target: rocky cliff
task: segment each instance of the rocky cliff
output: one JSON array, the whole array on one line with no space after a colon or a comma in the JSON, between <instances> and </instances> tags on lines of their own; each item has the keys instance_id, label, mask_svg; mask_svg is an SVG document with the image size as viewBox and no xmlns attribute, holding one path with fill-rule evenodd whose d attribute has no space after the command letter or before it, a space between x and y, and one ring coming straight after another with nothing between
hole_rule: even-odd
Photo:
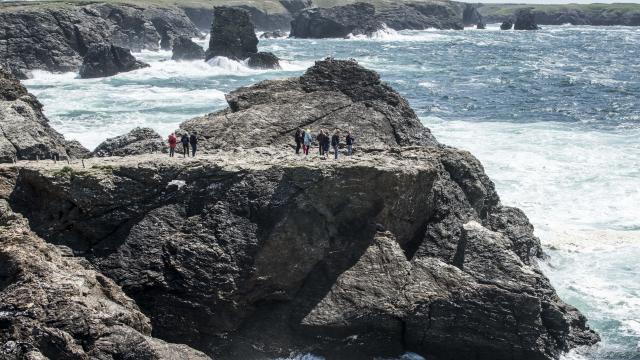
<instances>
[{"instance_id":1,"label":"rocky cliff","mask_svg":"<svg viewBox=\"0 0 640 360\"><path fill-rule=\"evenodd\" d=\"M436 359L554 359L573 346L594 344L598 339L579 312L562 301L535 264L542 250L530 224L521 210L504 206L478 160L467 152L439 144L417 118L403 98L379 80L378 75L351 62L328 59L317 63L300 78L266 81L228 95L229 109L184 123L182 128L197 132L203 143L202 157L187 160L149 155L85 160L86 166L25 163L0 167L3 213L28 219L30 228L21 220L16 231L3 231L1 261L0 294L17 309L24 291L52 291L32 300L30 316L0 321L0 351L17 344L46 355L51 343L31 334L60 334L58 343L85 353L111 351L114 359L130 340L145 344L137 358L171 358L203 355L149 338L149 318L153 337L172 342L181 342L219 359L255 359L309 352L335 359L369 359L376 356L395 356L409 350ZM290 146L296 126L353 129L359 142L357 154L336 162L295 155ZM58 267L73 285L65 286L53 270L20 282L25 271L14 271L20 262L35 269L40 263ZM64 312L66 303L83 299L77 313ZM49 255L33 257L34 243ZM59 320L73 316L82 327ZM157 347L168 352L157 356ZM51 304L48 295L60 300Z\"/></svg>"},{"instance_id":2,"label":"rocky cliff","mask_svg":"<svg viewBox=\"0 0 640 360\"><path fill-rule=\"evenodd\" d=\"M565 24L611 26L611 25L640 26L640 5L636 4L579 4L557 5L537 5L491 4L483 4L478 9L487 22L495 23L509 20L513 21L516 17L516 13L520 10L530 8L534 16L535 22L542 25L561 25Z\"/></svg>"}]
</instances>

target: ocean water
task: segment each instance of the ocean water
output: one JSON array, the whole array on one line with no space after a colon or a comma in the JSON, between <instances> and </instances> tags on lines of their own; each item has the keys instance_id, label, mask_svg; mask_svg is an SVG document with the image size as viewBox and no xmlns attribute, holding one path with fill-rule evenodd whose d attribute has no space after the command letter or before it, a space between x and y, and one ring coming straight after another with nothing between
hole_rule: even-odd
<instances>
[{"instance_id":1,"label":"ocean water","mask_svg":"<svg viewBox=\"0 0 640 360\"><path fill-rule=\"evenodd\" d=\"M225 107L224 94L233 89L265 79L297 76L316 60L329 56L357 59L362 65L380 71L382 78L407 98L422 120L441 142L468 150L478 157L495 183L504 204L521 207L532 220L550 258L540 263L563 299L580 309L604 340L596 347L571 352L565 359L640 360L640 29L625 27L548 26L537 32L501 32L492 24L486 31L382 31L371 37L333 40L276 39L260 41L261 50L274 52L283 59L283 70L260 71L247 68L243 63L222 59L205 62L173 62L170 52L143 52L136 55L152 67L104 79L82 80L73 75L38 72L24 84L40 99L53 126L66 136L92 148L106 138L124 133L136 126L149 126L166 135L186 119ZM404 359L419 359L415 354L406 354ZM309 354L297 358L313 359ZM198 41L205 47L206 38Z\"/></svg>"}]
</instances>

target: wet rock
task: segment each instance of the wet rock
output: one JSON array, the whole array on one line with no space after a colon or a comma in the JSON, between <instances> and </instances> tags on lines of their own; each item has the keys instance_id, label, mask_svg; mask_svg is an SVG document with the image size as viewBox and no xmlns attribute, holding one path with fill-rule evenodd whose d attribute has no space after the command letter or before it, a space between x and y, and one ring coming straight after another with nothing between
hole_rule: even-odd
<instances>
[{"instance_id":1,"label":"wet rock","mask_svg":"<svg viewBox=\"0 0 640 360\"><path fill-rule=\"evenodd\" d=\"M12 162L16 160L30 160L58 158L63 159L70 157L76 157L87 150L78 144L66 142L63 136L50 127L48 120L42 112L42 105L35 97L28 93L26 89L12 74L0 67L0 163Z\"/></svg>"},{"instance_id":2,"label":"wet rock","mask_svg":"<svg viewBox=\"0 0 640 360\"><path fill-rule=\"evenodd\" d=\"M530 9L522 9L516 12L516 19L514 25L514 30L538 30L540 29L535 21L535 17L533 13Z\"/></svg>"},{"instance_id":3,"label":"wet rock","mask_svg":"<svg viewBox=\"0 0 640 360\"><path fill-rule=\"evenodd\" d=\"M202 47L195 43L188 37L180 37L174 40L172 52L172 60L200 60L204 59L205 55L205 51Z\"/></svg>"},{"instance_id":4,"label":"wet rock","mask_svg":"<svg viewBox=\"0 0 640 360\"><path fill-rule=\"evenodd\" d=\"M260 52L251 55L248 60L247 65L252 68L265 69L276 69L280 68L279 61L278 57L273 54L274 53L268 52Z\"/></svg>"},{"instance_id":5,"label":"wet rock","mask_svg":"<svg viewBox=\"0 0 640 360\"><path fill-rule=\"evenodd\" d=\"M500 27L501 30L511 30L513 26L513 22L509 20L507 20L502 23Z\"/></svg>"},{"instance_id":6,"label":"wet rock","mask_svg":"<svg viewBox=\"0 0 640 360\"><path fill-rule=\"evenodd\" d=\"M476 28L477 29L486 29L486 24L482 22L478 22L480 23L477 23Z\"/></svg>"},{"instance_id":7,"label":"wet rock","mask_svg":"<svg viewBox=\"0 0 640 360\"><path fill-rule=\"evenodd\" d=\"M93 4L85 5L51 4L46 5L26 3L0 8L0 22L3 26L0 62L6 65L13 74L21 78L26 78L30 70L39 69L57 72L77 71L81 66L83 57L93 44L108 43L138 51L142 49L158 50L160 43L163 48L169 48L173 39L181 35L190 36L199 36L199 31L180 9L171 6L163 7L147 4L133 6L124 4Z\"/></svg>"},{"instance_id":8,"label":"wet rock","mask_svg":"<svg viewBox=\"0 0 640 360\"><path fill-rule=\"evenodd\" d=\"M89 49L84 57L82 65L79 72L80 78L95 78L112 76L122 72L126 72L148 67L149 65L143 62L136 60L129 50L118 46L106 44L99 44L93 46Z\"/></svg>"},{"instance_id":9,"label":"wet rock","mask_svg":"<svg viewBox=\"0 0 640 360\"><path fill-rule=\"evenodd\" d=\"M161 152L167 152L166 147L162 137L152 129L148 128L141 128L139 127L132 130L127 134L112 138L106 140L96 147L91 156L99 157L112 156L121 156L145 154Z\"/></svg>"},{"instance_id":10,"label":"wet rock","mask_svg":"<svg viewBox=\"0 0 640 360\"><path fill-rule=\"evenodd\" d=\"M476 5L468 3L464 5L463 16L462 22L464 26L473 26L483 22L482 15L479 13Z\"/></svg>"},{"instance_id":11,"label":"wet rock","mask_svg":"<svg viewBox=\"0 0 640 360\"><path fill-rule=\"evenodd\" d=\"M419 30L431 28L440 29L463 29L462 17L462 7L456 3L450 2L428 2L423 3L415 2L413 3L397 3L376 9L377 18L389 27L396 30L412 29Z\"/></svg>"},{"instance_id":12,"label":"wet rock","mask_svg":"<svg viewBox=\"0 0 640 360\"><path fill-rule=\"evenodd\" d=\"M245 10L233 7L216 7L214 10L214 19L211 31L211 35L209 47L206 53L206 61L217 56L221 56L236 60L242 60L247 59L250 55L258 52L257 48L258 40L255 33L254 27L250 20L249 15Z\"/></svg>"},{"instance_id":13,"label":"wet rock","mask_svg":"<svg viewBox=\"0 0 640 360\"><path fill-rule=\"evenodd\" d=\"M300 38L343 38L349 35L369 35L378 30L383 29L383 23L375 17L375 6L365 3L356 3L351 5L338 6L330 8L317 8L307 9L300 12L291 23L291 31L290 36Z\"/></svg>"},{"instance_id":14,"label":"wet rock","mask_svg":"<svg viewBox=\"0 0 640 360\"><path fill-rule=\"evenodd\" d=\"M278 30L274 30L276 31L271 31L265 32L262 34L260 36L261 39L267 39L282 38L287 37L287 35L284 31Z\"/></svg>"}]
</instances>

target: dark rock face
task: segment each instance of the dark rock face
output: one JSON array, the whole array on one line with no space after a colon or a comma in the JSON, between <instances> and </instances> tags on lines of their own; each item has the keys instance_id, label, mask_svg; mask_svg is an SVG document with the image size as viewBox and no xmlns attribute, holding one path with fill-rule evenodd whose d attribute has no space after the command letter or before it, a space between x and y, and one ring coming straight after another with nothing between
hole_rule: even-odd
<instances>
[{"instance_id":1,"label":"dark rock face","mask_svg":"<svg viewBox=\"0 0 640 360\"><path fill-rule=\"evenodd\" d=\"M464 26L474 26L480 23L484 23L481 15L478 11L476 6L472 4L465 4L463 12L463 17L462 21Z\"/></svg>"},{"instance_id":2,"label":"dark rock face","mask_svg":"<svg viewBox=\"0 0 640 360\"><path fill-rule=\"evenodd\" d=\"M295 16L300 12L305 9L313 6L313 1L311 0L280 0L280 2L287 10L291 15Z\"/></svg>"},{"instance_id":3,"label":"dark rock face","mask_svg":"<svg viewBox=\"0 0 640 360\"><path fill-rule=\"evenodd\" d=\"M617 5L604 5L595 7L586 5L576 5L564 7L560 6L537 6L536 10L532 10L537 24L548 25L561 25L565 24L580 25L613 26L613 25L636 26L640 26L640 8L622 8ZM513 16L511 15L504 15L505 11L498 6L490 5L492 6L483 6L479 8L486 21L493 22L502 22ZM528 6L523 4L521 8L525 8Z\"/></svg>"},{"instance_id":4,"label":"dark rock face","mask_svg":"<svg viewBox=\"0 0 640 360\"><path fill-rule=\"evenodd\" d=\"M55 4L45 6L37 5L17 5L0 8L0 22L3 26L0 30L0 63L6 64L9 70L18 77L25 78L30 70L39 69L56 72L65 71L77 71L88 48L95 44L108 43L135 50L146 49L158 49L158 42L165 48L170 48L172 40L180 35L193 36L199 35L198 30L180 9L173 7L158 7L154 5L137 6L104 4L79 5Z\"/></svg>"},{"instance_id":5,"label":"dark rock face","mask_svg":"<svg viewBox=\"0 0 640 360\"><path fill-rule=\"evenodd\" d=\"M217 56L223 56L232 59L239 60L243 60L258 52L257 48L258 40L256 36L255 31L248 14L245 10L233 7L216 7L214 10L214 19L212 27L209 48L206 53L207 60Z\"/></svg>"},{"instance_id":6,"label":"dark rock face","mask_svg":"<svg viewBox=\"0 0 640 360\"><path fill-rule=\"evenodd\" d=\"M521 9L516 14L516 20L514 26L514 30L538 30L539 28L536 23L534 14L532 13L530 9Z\"/></svg>"},{"instance_id":7,"label":"dark rock face","mask_svg":"<svg viewBox=\"0 0 640 360\"><path fill-rule=\"evenodd\" d=\"M261 39L265 39L282 38L287 37L287 34L284 32L280 30L275 30L277 31L272 31L264 32L260 37Z\"/></svg>"},{"instance_id":8,"label":"dark rock face","mask_svg":"<svg viewBox=\"0 0 640 360\"><path fill-rule=\"evenodd\" d=\"M248 60L247 65L252 68L265 69L276 69L280 68L279 59L273 53L267 52L260 52L251 55Z\"/></svg>"},{"instance_id":9,"label":"dark rock face","mask_svg":"<svg viewBox=\"0 0 640 360\"><path fill-rule=\"evenodd\" d=\"M116 358L155 359L210 359L206 355L182 345L169 344L161 340L151 337L151 323L132 300L110 279L92 269L83 259L70 257L70 253L49 244L30 231L27 220L12 211L6 200L7 194L0 194L0 325L0 343L3 344L0 355L4 359L112 359Z\"/></svg>"},{"instance_id":10,"label":"dark rock face","mask_svg":"<svg viewBox=\"0 0 640 360\"><path fill-rule=\"evenodd\" d=\"M148 128L141 128L139 127L132 130L128 133L114 138L107 139L94 150L91 155L96 157L136 155L160 152L166 152L166 147L162 137L152 129Z\"/></svg>"},{"instance_id":11,"label":"dark rock face","mask_svg":"<svg viewBox=\"0 0 640 360\"><path fill-rule=\"evenodd\" d=\"M14 159L21 160L49 159L55 156L61 159L65 159L69 157L76 157L87 150L75 142L68 142L58 133L49 126L48 121L42 112L42 106L35 97L30 94L15 77L0 67L0 163L12 162Z\"/></svg>"},{"instance_id":12,"label":"dark rock face","mask_svg":"<svg viewBox=\"0 0 640 360\"><path fill-rule=\"evenodd\" d=\"M201 60L205 58L205 52L203 48L197 44L192 41L190 37L180 37L174 40L172 52L172 60Z\"/></svg>"},{"instance_id":13,"label":"dark rock face","mask_svg":"<svg viewBox=\"0 0 640 360\"><path fill-rule=\"evenodd\" d=\"M377 18L391 28L396 30L413 29L419 30L428 28L445 29L463 29L464 25L462 21L463 15L463 8L455 3L451 2L439 2L435 2L396 4L378 11Z\"/></svg>"},{"instance_id":14,"label":"dark rock face","mask_svg":"<svg viewBox=\"0 0 640 360\"><path fill-rule=\"evenodd\" d=\"M81 78L95 78L112 76L122 72L126 72L148 67L148 64L136 60L129 50L118 46L106 44L97 44L88 49L79 72Z\"/></svg>"},{"instance_id":15,"label":"dark rock face","mask_svg":"<svg viewBox=\"0 0 640 360\"><path fill-rule=\"evenodd\" d=\"M511 30L513 26L513 22L509 20L503 22L500 27L501 30Z\"/></svg>"},{"instance_id":16,"label":"dark rock face","mask_svg":"<svg viewBox=\"0 0 640 360\"><path fill-rule=\"evenodd\" d=\"M291 31L290 36L300 38L343 38L349 35L368 35L383 28L382 22L375 17L375 6L365 3L356 3L348 5L329 8L317 8L307 9L300 12L291 23Z\"/></svg>"},{"instance_id":17,"label":"dark rock face","mask_svg":"<svg viewBox=\"0 0 640 360\"><path fill-rule=\"evenodd\" d=\"M352 62L328 59L317 63L299 78L267 81L229 93L229 109L184 123L181 129L198 133L203 148L201 158L178 162L166 157L139 156L97 159L88 168L25 164L0 168L0 197L27 218L30 227L0 232L0 241L12 241L8 250L34 253L23 236L39 237L62 248L93 266L92 274L61 267L63 274L37 280L59 299L69 298L55 293L62 283L70 294L90 294L91 276L104 275L107 286L120 286L150 320L154 334L165 341L182 341L218 359L261 359L309 352L335 359L366 359L397 356L407 350L439 360L552 360L574 346L595 344L599 337L588 328L585 317L561 300L535 263L542 250L524 213L503 205L480 163L470 153L438 144L401 96L380 81L379 75ZM71 334L63 339L78 339L86 353L103 344L119 357L112 343L131 349L129 340L145 346L153 342L140 319L116 289L99 291L121 307L102 302L100 308L82 297L76 313L35 312L27 321L56 327L58 323ZM293 142L293 133L298 126L355 131L361 151L350 161L301 160L286 146ZM15 257L37 265L41 257L0 253L0 261L10 261L0 272L0 305L12 298L17 276ZM20 339L33 350L48 345L26 330ZM116 323L134 336L118 341L120 333L108 328ZM177 355L173 346L165 343L166 357ZM14 308L25 302L24 295L9 302ZM114 334L114 341L96 341L105 333ZM54 253L42 261L61 264ZM185 347L182 357L201 356ZM24 284L20 294L26 294L33 284ZM5 327L0 327L0 340L7 338ZM156 358L145 352L134 358ZM121 317L110 315L120 309Z\"/></svg>"},{"instance_id":18,"label":"dark rock face","mask_svg":"<svg viewBox=\"0 0 640 360\"><path fill-rule=\"evenodd\" d=\"M476 28L479 29L486 29L486 24L482 22L478 22L480 23L477 23Z\"/></svg>"},{"instance_id":19,"label":"dark rock face","mask_svg":"<svg viewBox=\"0 0 640 360\"><path fill-rule=\"evenodd\" d=\"M406 100L381 81L377 73L363 68L354 62L328 59L317 63L300 78L264 81L255 85L233 91L227 95L229 109L185 122L180 127L188 132L196 132L204 138L198 145L204 150L220 149L231 150L253 142L263 146L290 144L297 127L311 128L314 135L321 129L340 129L344 135L350 129L358 129L358 146L382 149L394 146L425 145L437 143L428 129L424 128Z\"/></svg>"}]
</instances>

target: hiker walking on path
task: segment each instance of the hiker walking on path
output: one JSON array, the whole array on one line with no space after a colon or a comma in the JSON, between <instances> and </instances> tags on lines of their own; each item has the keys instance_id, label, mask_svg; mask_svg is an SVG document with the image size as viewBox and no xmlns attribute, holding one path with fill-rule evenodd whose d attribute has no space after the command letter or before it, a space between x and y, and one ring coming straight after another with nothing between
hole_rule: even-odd
<instances>
[{"instance_id":1,"label":"hiker walking on path","mask_svg":"<svg viewBox=\"0 0 640 360\"><path fill-rule=\"evenodd\" d=\"M312 141L311 135L311 131L308 129L305 131L304 131L302 135L303 139L303 151L305 155L308 155Z\"/></svg>"},{"instance_id":2,"label":"hiker walking on path","mask_svg":"<svg viewBox=\"0 0 640 360\"><path fill-rule=\"evenodd\" d=\"M350 156L351 156L353 152L353 143L356 141L349 130L346 137L347 155Z\"/></svg>"},{"instance_id":3,"label":"hiker walking on path","mask_svg":"<svg viewBox=\"0 0 640 360\"><path fill-rule=\"evenodd\" d=\"M188 157L189 155L189 137L186 133L181 136L181 141L183 148L183 157Z\"/></svg>"},{"instance_id":4,"label":"hiker walking on path","mask_svg":"<svg viewBox=\"0 0 640 360\"><path fill-rule=\"evenodd\" d=\"M337 129L331 139L331 146L333 147L334 153L334 159L337 160L339 156L339 145L340 143L339 132Z\"/></svg>"},{"instance_id":5,"label":"hiker walking on path","mask_svg":"<svg viewBox=\"0 0 640 360\"><path fill-rule=\"evenodd\" d=\"M168 138L169 148L169 153L170 157L174 157L176 145L177 145L177 139L174 133L171 133Z\"/></svg>"},{"instance_id":6,"label":"hiker walking on path","mask_svg":"<svg viewBox=\"0 0 640 360\"><path fill-rule=\"evenodd\" d=\"M303 137L304 132L301 128L297 128L294 137L296 145L296 154L299 154L300 149L304 140ZM304 148L303 151L304 153Z\"/></svg>"},{"instance_id":7,"label":"hiker walking on path","mask_svg":"<svg viewBox=\"0 0 640 360\"><path fill-rule=\"evenodd\" d=\"M195 133L192 133L189 139L189 142L191 146L192 152L192 157L195 157L196 149L197 151L197 141L198 143L197 137Z\"/></svg>"}]
</instances>

